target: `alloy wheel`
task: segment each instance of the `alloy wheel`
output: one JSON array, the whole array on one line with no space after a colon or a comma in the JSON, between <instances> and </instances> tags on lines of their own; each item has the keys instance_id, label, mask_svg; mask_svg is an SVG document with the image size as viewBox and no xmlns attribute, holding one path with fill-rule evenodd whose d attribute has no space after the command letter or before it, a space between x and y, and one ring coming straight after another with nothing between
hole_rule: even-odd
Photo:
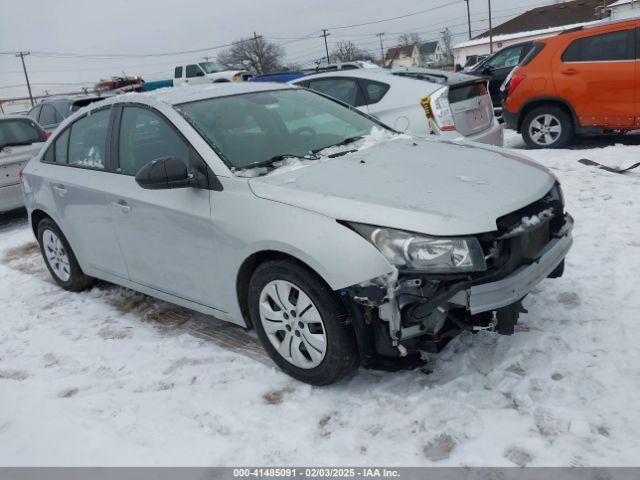
<instances>
[{"instance_id":1,"label":"alloy wheel","mask_svg":"<svg viewBox=\"0 0 640 480\"><path fill-rule=\"evenodd\" d=\"M555 143L562 134L562 126L560 121L556 116L546 113L535 117L531 122L529 126L529 135L532 141L538 145L543 146L549 146Z\"/></svg>"},{"instance_id":2,"label":"alloy wheel","mask_svg":"<svg viewBox=\"0 0 640 480\"><path fill-rule=\"evenodd\" d=\"M319 311L308 295L300 288L292 283L284 280L274 280L265 285L260 294L259 305L260 321L267 337L280 356L296 367L310 369L318 366L325 357L327 346L326 330Z\"/></svg>"},{"instance_id":3,"label":"alloy wheel","mask_svg":"<svg viewBox=\"0 0 640 480\"><path fill-rule=\"evenodd\" d=\"M62 282L67 282L71 276L71 270L69 258L63 244L62 243L56 233L48 229L44 231L42 236L43 246L47 261L55 274Z\"/></svg>"}]
</instances>

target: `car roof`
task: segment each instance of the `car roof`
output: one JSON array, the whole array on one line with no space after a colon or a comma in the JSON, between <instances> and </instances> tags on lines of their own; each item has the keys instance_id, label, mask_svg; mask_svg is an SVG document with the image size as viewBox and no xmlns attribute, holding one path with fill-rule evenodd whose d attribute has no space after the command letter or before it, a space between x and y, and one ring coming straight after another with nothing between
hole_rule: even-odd
<instances>
[{"instance_id":1,"label":"car roof","mask_svg":"<svg viewBox=\"0 0 640 480\"><path fill-rule=\"evenodd\" d=\"M287 84L272 82L222 82L202 85L169 87L142 93L128 93L114 96L109 98L104 101L90 104L90 109L98 108L102 105L131 102L136 102L149 104L162 103L172 106L179 104L206 99L236 95L249 93L288 89L295 88Z\"/></svg>"},{"instance_id":2,"label":"car roof","mask_svg":"<svg viewBox=\"0 0 640 480\"><path fill-rule=\"evenodd\" d=\"M292 81L290 83L295 84L299 82L318 78L333 77L353 77L370 79L375 80L388 80L391 75L391 70L380 68L364 68L362 69L357 69L337 70L326 72L322 72L308 75Z\"/></svg>"},{"instance_id":3,"label":"car roof","mask_svg":"<svg viewBox=\"0 0 640 480\"><path fill-rule=\"evenodd\" d=\"M612 29L627 25L632 26L640 23L640 18L634 18L630 19L625 19L614 21L608 21L604 23L600 20L588 25L584 25L571 29L566 30L552 36L534 40L537 43L547 43L557 41L562 41L565 39L572 39L576 37L582 37L585 33L589 35L589 34L601 32L607 32Z\"/></svg>"},{"instance_id":4,"label":"car roof","mask_svg":"<svg viewBox=\"0 0 640 480\"><path fill-rule=\"evenodd\" d=\"M25 115L15 114L0 114L0 120L14 120L18 119L27 120L33 121L33 120Z\"/></svg>"}]
</instances>

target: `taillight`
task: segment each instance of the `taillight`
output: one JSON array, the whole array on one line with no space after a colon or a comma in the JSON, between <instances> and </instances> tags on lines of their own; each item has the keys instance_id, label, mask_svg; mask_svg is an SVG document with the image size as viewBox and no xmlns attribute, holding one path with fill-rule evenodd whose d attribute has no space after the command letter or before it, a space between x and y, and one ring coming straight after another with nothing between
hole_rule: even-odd
<instances>
[{"instance_id":1,"label":"taillight","mask_svg":"<svg viewBox=\"0 0 640 480\"><path fill-rule=\"evenodd\" d=\"M51 135L51 133L47 131L44 131L44 139L45 141L49 139Z\"/></svg>"},{"instance_id":2,"label":"taillight","mask_svg":"<svg viewBox=\"0 0 640 480\"><path fill-rule=\"evenodd\" d=\"M448 87L443 87L435 92L430 96L422 99L421 104L425 110L428 118L435 123L438 128L442 131L455 131L455 124L452 112L448 98L449 91Z\"/></svg>"},{"instance_id":3,"label":"taillight","mask_svg":"<svg viewBox=\"0 0 640 480\"><path fill-rule=\"evenodd\" d=\"M23 170L25 169L20 169L19 173L19 177L20 183L23 183L24 179L24 174Z\"/></svg>"},{"instance_id":4,"label":"taillight","mask_svg":"<svg viewBox=\"0 0 640 480\"><path fill-rule=\"evenodd\" d=\"M526 79L526 75L519 73L515 73L512 77L509 83L508 90L508 96L512 95L512 94L522 81Z\"/></svg>"}]
</instances>

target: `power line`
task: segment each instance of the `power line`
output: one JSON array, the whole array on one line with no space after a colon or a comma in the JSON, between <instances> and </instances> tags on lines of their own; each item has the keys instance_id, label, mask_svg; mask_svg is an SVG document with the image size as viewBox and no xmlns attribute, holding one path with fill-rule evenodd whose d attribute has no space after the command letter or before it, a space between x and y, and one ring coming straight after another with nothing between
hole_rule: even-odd
<instances>
[{"instance_id":1,"label":"power line","mask_svg":"<svg viewBox=\"0 0 640 480\"><path fill-rule=\"evenodd\" d=\"M433 7L423 10L399 16L383 19L367 22L357 24L337 26L328 28L328 30L335 30L339 29L352 28L362 26L377 24L409 17L426 13L436 10L459 3L460 1L456 0L437 6Z\"/></svg>"}]
</instances>

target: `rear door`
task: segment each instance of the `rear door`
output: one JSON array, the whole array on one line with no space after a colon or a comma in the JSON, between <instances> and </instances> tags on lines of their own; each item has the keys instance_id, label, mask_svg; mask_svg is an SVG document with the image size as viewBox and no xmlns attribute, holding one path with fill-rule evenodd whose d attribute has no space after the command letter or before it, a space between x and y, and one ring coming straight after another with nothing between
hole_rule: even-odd
<instances>
[{"instance_id":1,"label":"rear door","mask_svg":"<svg viewBox=\"0 0 640 480\"><path fill-rule=\"evenodd\" d=\"M111 218L111 207L108 193L115 189L117 183L122 179L111 169L109 136L111 108L102 108L80 118L62 132L44 154L40 171L57 217L63 232L69 241L85 272L107 279L111 276L126 279L128 275L122 254L119 247L113 222Z\"/></svg>"},{"instance_id":2,"label":"rear door","mask_svg":"<svg viewBox=\"0 0 640 480\"><path fill-rule=\"evenodd\" d=\"M614 30L604 33L588 35L575 39L560 53L560 57L553 66L553 76L558 96L567 99L573 107L582 126L610 128L632 128L635 122L634 107L636 101L637 83L634 50L635 35L633 28L619 26Z\"/></svg>"},{"instance_id":3,"label":"rear door","mask_svg":"<svg viewBox=\"0 0 640 480\"><path fill-rule=\"evenodd\" d=\"M487 91L486 85L484 80L479 79L478 81L470 82L449 86L449 101L453 115L456 130L461 134L465 136L469 136L482 132L491 126L494 118L492 101Z\"/></svg>"}]
</instances>

